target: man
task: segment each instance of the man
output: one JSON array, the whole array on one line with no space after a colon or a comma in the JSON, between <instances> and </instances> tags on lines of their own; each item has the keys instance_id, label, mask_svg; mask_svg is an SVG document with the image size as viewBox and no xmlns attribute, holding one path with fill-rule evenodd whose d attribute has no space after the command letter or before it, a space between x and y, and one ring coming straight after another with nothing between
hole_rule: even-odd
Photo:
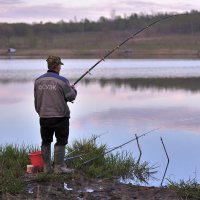
<instances>
[{"instance_id":1,"label":"man","mask_svg":"<svg viewBox=\"0 0 200 200\"><path fill-rule=\"evenodd\" d=\"M61 68L62 63L60 57L54 56L49 56L47 60L48 66L48 71L44 74L35 80L34 89L34 95L35 111L39 114L40 120L40 130L42 142L41 149L43 153L44 169L45 173L52 173L51 160L51 144L53 141L53 136L55 132L56 142L54 148L54 173L69 173L72 171L65 166L64 162L65 152L65 147L68 142L69 129L69 125L70 111L67 102L71 102L76 99L77 92L74 86L70 86L69 81L64 77L59 75Z\"/></svg>"}]
</instances>

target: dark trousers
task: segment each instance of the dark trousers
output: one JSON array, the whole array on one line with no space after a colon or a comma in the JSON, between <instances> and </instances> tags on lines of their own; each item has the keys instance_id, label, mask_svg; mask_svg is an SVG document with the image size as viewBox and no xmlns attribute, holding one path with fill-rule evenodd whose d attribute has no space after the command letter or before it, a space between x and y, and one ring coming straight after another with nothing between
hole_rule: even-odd
<instances>
[{"instance_id":1,"label":"dark trousers","mask_svg":"<svg viewBox=\"0 0 200 200\"><path fill-rule=\"evenodd\" d=\"M66 145L68 143L69 129L69 118L65 117L59 118L60 117L55 117L53 118L40 118L40 130L42 142L42 146L50 145L53 140L54 132L57 141L56 141L55 145L60 146Z\"/></svg>"}]
</instances>

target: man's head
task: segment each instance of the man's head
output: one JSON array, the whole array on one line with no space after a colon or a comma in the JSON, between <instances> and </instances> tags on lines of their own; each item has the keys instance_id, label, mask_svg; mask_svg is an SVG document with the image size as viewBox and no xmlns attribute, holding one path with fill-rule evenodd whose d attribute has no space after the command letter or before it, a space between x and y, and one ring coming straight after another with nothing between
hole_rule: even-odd
<instances>
[{"instance_id":1,"label":"man's head","mask_svg":"<svg viewBox=\"0 0 200 200\"><path fill-rule=\"evenodd\" d=\"M61 62L61 58L60 57L51 55L51 56L48 57L46 61L47 61L48 65L48 69L57 71L58 69L60 72L60 65L65 65Z\"/></svg>"}]
</instances>

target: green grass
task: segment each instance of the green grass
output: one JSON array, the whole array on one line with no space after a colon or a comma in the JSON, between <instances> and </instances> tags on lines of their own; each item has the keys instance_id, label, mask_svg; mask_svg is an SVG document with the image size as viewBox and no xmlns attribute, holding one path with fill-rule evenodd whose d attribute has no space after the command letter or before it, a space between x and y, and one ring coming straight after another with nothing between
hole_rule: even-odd
<instances>
[{"instance_id":1,"label":"green grass","mask_svg":"<svg viewBox=\"0 0 200 200\"><path fill-rule=\"evenodd\" d=\"M77 140L67 147L69 154L65 159L75 157L79 155L84 155L73 159L66 160L67 165L72 168L76 168L81 170L90 177L95 178L99 177L104 178L109 178L113 177L122 178L123 180L130 179L137 182L143 183L147 183L149 179L154 178L154 174L156 173L154 166L149 166L149 162L140 163L138 164L134 159L132 154L126 151L118 152L114 152L116 153L111 152L107 154L108 149L105 144L97 145L94 135L94 137L87 140L85 139L81 140ZM84 162L90 161L91 162L86 163Z\"/></svg>"},{"instance_id":2,"label":"green grass","mask_svg":"<svg viewBox=\"0 0 200 200\"><path fill-rule=\"evenodd\" d=\"M15 193L21 190L22 190L25 185L25 183L23 179L24 171L26 170L26 166L30 163L30 161L28 157L28 152L29 152L35 149L35 148L31 146L27 147L23 145L22 146L12 145L7 145L5 146L1 146L0 149L0 193Z\"/></svg>"},{"instance_id":3,"label":"green grass","mask_svg":"<svg viewBox=\"0 0 200 200\"><path fill-rule=\"evenodd\" d=\"M38 173L33 177L33 179L31 180L38 182L54 182L54 181L58 182L59 181L63 181L63 182L69 179L71 179L71 174L55 174L51 173L53 174Z\"/></svg>"},{"instance_id":4,"label":"green grass","mask_svg":"<svg viewBox=\"0 0 200 200\"><path fill-rule=\"evenodd\" d=\"M185 199L191 199L195 200L196 199L200 199L200 185L197 181L195 177L194 179L190 179L186 181L184 180L180 180L180 182L174 182L170 180L169 181L168 187L173 190L177 191L180 196Z\"/></svg>"}]
</instances>

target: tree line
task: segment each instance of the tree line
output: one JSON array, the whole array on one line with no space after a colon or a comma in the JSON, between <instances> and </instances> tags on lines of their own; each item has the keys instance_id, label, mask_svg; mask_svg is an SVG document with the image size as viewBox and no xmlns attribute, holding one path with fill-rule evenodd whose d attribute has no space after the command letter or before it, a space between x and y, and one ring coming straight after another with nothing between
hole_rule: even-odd
<instances>
[{"instance_id":1,"label":"tree line","mask_svg":"<svg viewBox=\"0 0 200 200\"><path fill-rule=\"evenodd\" d=\"M11 23L13 24L5 23L0 23L0 37L10 37L14 36L21 37L33 35L45 35L43 34L57 35L61 34L78 32L111 31L118 31L127 30L136 31L146 26L154 21L171 15L172 14L165 14L147 15L143 15L133 14L128 17L123 18L117 15L114 19L109 19L105 17L100 17L98 21L91 21L87 19L82 20L79 22L72 21L66 22L62 20L56 23L49 22L47 23L36 23L32 24L20 23ZM151 32L151 34L175 34L196 33L200 33L200 12L194 10L183 14L169 20L164 21L156 25Z\"/></svg>"}]
</instances>

